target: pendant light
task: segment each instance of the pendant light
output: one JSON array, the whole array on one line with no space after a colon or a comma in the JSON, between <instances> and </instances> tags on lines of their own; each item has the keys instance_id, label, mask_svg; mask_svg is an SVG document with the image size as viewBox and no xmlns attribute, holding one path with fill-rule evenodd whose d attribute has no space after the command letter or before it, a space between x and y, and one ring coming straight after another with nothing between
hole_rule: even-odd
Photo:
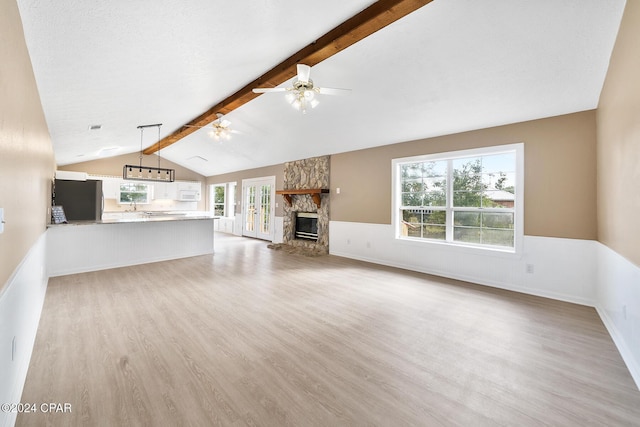
<instances>
[{"instance_id":1,"label":"pendant light","mask_svg":"<svg viewBox=\"0 0 640 427\"><path fill-rule=\"evenodd\" d=\"M160 128L163 124L152 124L150 125L141 125L137 127L140 131L141 138L140 146L139 165L125 165L123 168L123 179L132 180L154 181L169 182L175 182L175 169L160 168L161 155L160 157L160 149L157 153L158 157L158 167L142 166L143 152L143 136L145 128L153 127L157 127L158 131L158 141L160 141Z\"/></svg>"}]
</instances>

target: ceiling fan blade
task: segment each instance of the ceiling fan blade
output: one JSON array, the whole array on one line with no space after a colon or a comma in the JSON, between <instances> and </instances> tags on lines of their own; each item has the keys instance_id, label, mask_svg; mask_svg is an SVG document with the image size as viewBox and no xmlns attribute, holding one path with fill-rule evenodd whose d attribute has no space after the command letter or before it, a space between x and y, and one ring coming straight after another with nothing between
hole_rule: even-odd
<instances>
[{"instance_id":1,"label":"ceiling fan blade","mask_svg":"<svg viewBox=\"0 0 640 427\"><path fill-rule=\"evenodd\" d=\"M255 88L251 90L255 93L262 93L279 92L283 92L287 90L286 88Z\"/></svg>"},{"instance_id":2,"label":"ceiling fan blade","mask_svg":"<svg viewBox=\"0 0 640 427\"><path fill-rule=\"evenodd\" d=\"M311 67L303 64L297 64L297 78L298 82L308 83L310 78L310 75Z\"/></svg>"},{"instance_id":3,"label":"ceiling fan blade","mask_svg":"<svg viewBox=\"0 0 640 427\"><path fill-rule=\"evenodd\" d=\"M318 88L320 94L329 95L340 95L345 96L343 95L348 95L351 93L351 89L328 88Z\"/></svg>"}]
</instances>

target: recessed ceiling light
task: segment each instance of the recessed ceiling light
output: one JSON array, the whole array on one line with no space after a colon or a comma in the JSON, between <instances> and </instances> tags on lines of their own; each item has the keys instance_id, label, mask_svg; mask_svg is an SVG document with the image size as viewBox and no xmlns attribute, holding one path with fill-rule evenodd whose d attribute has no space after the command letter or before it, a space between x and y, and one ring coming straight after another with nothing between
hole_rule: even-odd
<instances>
[{"instance_id":1,"label":"recessed ceiling light","mask_svg":"<svg viewBox=\"0 0 640 427\"><path fill-rule=\"evenodd\" d=\"M102 126L101 124L94 124L96 125L91 125L89 126L89 130L99 130L103 127Z\"/></svg>"}]
</instances>

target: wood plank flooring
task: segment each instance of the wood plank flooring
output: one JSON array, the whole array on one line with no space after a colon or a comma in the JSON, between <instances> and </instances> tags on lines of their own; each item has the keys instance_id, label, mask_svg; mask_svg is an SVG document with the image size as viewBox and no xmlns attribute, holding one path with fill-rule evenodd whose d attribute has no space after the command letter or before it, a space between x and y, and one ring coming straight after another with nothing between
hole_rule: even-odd
<instances>
[{"instance_id":1,"label":"wood plank flooring","mask_svg":"<svg viewBox=\"0 0 640 427\"><path fill-rule=\"evenodd\" d=\"M71 413L18 414L17 426L574 426L640 426L640 393L594 309L331 256L307 257L267 249L266 242L218 234L215 255L54 278L50 280L22 402L71 404Z\"/></svg>"}]
</instances>

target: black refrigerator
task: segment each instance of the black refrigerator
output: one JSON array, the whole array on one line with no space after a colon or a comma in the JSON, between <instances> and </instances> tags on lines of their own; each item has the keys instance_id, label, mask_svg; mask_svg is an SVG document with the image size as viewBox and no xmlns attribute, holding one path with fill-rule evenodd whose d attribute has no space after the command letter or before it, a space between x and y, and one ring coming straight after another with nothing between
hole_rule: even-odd
<instances>
[{"instance_id":1,"label":"black refrigerator","mask_svg":"<svg viewBox=\"0 0 640 427\"><path fill-rule=\"evenodd\" d=\"M55 179L55 184L52 197L54 206L62 206L67 220L102 220L103 203L102 180L90 180L82 181Z\"/></svg>"}]
</instances>

